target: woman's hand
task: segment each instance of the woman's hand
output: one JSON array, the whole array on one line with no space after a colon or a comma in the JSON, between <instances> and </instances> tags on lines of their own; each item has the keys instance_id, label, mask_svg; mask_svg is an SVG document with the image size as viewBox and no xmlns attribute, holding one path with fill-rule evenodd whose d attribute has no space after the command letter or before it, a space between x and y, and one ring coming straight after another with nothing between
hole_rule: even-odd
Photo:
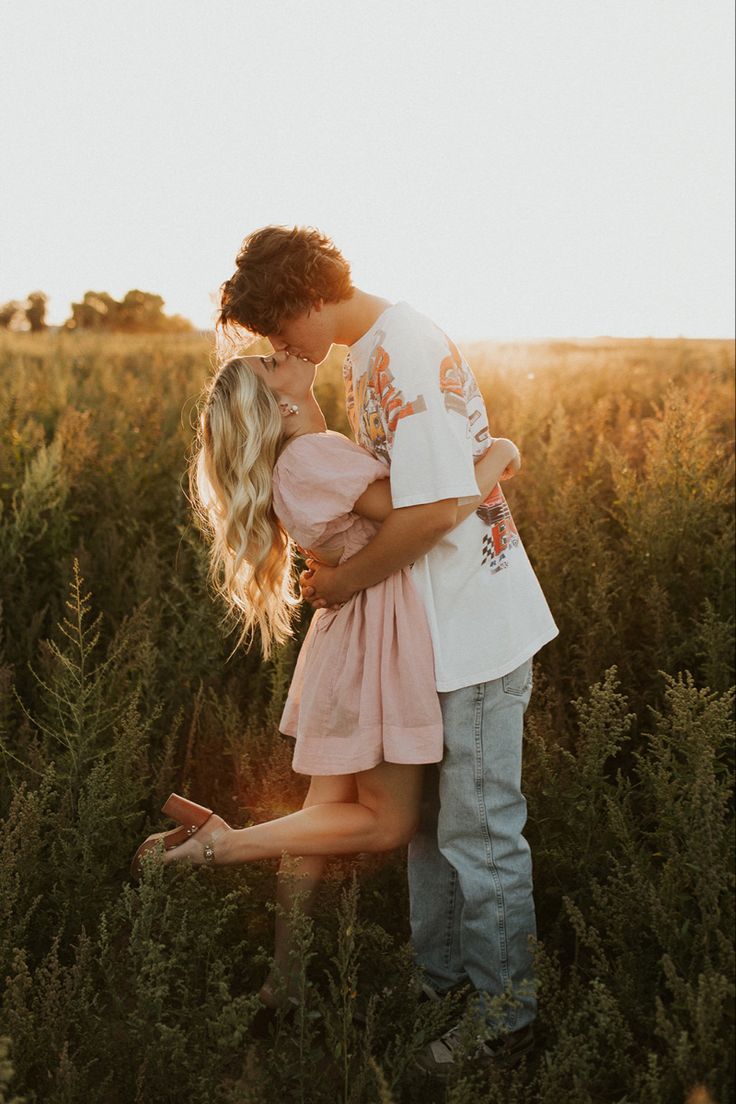
<instances>
[{"instance_id":1,"label":"woman's hand","mask_svg":"<svg viewBox=\"0 0 736 1104\"><path fill-rule=\"evenodd\" d=\"M517 447L513 443L509 441L514 450L514 455L505 468L499 478L501 482L512 478L521 470L521 455Z\"/></svg>"},{"instance_id":2,"label":"woman's hand","mask_svg":"<svg viewBox=\"0 0 736 1104\"><path fill-rule=\"evenodd\" d=\"M482 498L486 498L499 481L512 478L521 468L521 459L519 450L511 440L504 438L496 438L486 452L475 464L475 475Z\"/></svg>"}]
</instances>

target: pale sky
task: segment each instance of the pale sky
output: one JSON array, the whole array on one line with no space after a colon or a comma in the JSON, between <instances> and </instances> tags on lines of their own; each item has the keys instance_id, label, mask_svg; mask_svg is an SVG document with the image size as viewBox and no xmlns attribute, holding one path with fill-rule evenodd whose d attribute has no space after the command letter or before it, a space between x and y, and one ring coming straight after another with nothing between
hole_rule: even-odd
<instances>
[{"instance_id":1,"label":"pale sky","mask_svg":"<svg viewBox=\"0 0 736 1104\"><path fill-rule=\"evenodd\" d=\"M231 272L244 234L268 223L315 225L330 235L352 264L354 283L368 291L413 303L457 339L615 336L733 336L734 267L733 8L731 0L156 0L8 0L2 5L0 195L0 303L40 288L50 296L50 321L60 323L87 289L119 296L134 286L164 296L167 312L184 314L202 328L211 324L213 294Z\"/></svg>"}]
</instances>

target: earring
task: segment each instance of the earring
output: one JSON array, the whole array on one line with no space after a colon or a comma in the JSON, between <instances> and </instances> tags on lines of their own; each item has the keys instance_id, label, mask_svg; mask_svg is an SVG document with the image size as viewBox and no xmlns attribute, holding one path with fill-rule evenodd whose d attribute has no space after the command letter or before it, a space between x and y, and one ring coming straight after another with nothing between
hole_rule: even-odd
<instances>
[{"instance_id":1,"label":"earring","mask_svg":"<svg viewBox=\"0 0 736 1104\"><path fill-rule=\"evenodd\" d=\"M290 404L286 402L280 402L279 405L281 409L284 416L287 416L299 413L299 409L298 405L294 404Z\"/></svg>"}]
</instances>

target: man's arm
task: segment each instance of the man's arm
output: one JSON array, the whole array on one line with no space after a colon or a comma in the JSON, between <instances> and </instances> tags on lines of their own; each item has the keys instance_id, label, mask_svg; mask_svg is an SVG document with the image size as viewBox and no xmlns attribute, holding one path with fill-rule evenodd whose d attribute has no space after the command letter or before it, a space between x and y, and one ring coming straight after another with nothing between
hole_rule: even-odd
<instances>
[{"instance_id":1,"label":"man's arm","mask_svg":"<svg viewBox=\"0 0 736 1104\"><path fill-rule=\"evenodd\" d=\"M471 502L459 508L457 499L448 499L424 505L391 509L388 480L378 480L371 484L354 506L357 513L375 520L385 519L378 533L366 546L339 567L317 566L303 573L300 580L303 596L316 608L338 605L359 591L382 581L392 573L401 569L429 551L443 536L472 513L501 478L509 478L519 470L520 460L518 450L511 440L497 438L476 465L476 476L481 494Z\"/></svg>"},{"instance_id":2,"label":"man's arm","mask_svg":"<svg viewBox=\"0 0 736 1104\"><path fill-rule=\"evenodd\" d=\"M383 522L380 529L367 545L338 567L316 566L312 572L303 572L300 582L303 596L316 608L339 605L347 601L357 592L381 582L391 574L410 564L430 550L456 524L457 499L447 499L432 503L394 509Z\"/></svg>"}]
</instances>

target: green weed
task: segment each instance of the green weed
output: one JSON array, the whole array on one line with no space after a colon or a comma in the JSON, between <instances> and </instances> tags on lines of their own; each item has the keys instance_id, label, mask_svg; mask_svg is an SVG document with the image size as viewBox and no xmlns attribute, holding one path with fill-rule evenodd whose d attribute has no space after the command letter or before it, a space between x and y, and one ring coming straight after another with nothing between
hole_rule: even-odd
<instances>
[{"instance_id":1,"label":"green weed","mask_svg":"<svg viewBox=\"0 0 736 1104\"><path fill-rule=\"evenodd\" d=\"M290 770L291 742L276 730L301 635L264 664L256 651L237 652L208 590L206 553L190 516L183 483L195 401L211 362L212 344L201 336L0 335L0 369L7 397L0 411L0 1103L173 1104L183 1098L225 1104L414 1104L707 1104L733 1101L733 696L733 343L724 342L591 342L473 347L468 351L489 406L493 431L520 443L524 472L508 486L508 501L562 632L535 660L535 691L528 714L525 770L539 931L535 955L540 1006L536 1049L519 1069L480 1073L464 1060L446 1086L427 1081L413 1063L421 1047L463 1017L471 1047L474 1016L458 997L430 1006L417 1004L403 854L334 860L312 916L293 909L298 1015L259 1041L249 1031L273 946L275 862L218 870L166 869L149 859L140 885L130 884L127 864L142 836L160 825L159 805L174 788L215 807L235 825L279 815L299 807L306 782ZM320 371L319 390L331 425L344 429L338 358Z\"/></svg>"}]
</instances>

